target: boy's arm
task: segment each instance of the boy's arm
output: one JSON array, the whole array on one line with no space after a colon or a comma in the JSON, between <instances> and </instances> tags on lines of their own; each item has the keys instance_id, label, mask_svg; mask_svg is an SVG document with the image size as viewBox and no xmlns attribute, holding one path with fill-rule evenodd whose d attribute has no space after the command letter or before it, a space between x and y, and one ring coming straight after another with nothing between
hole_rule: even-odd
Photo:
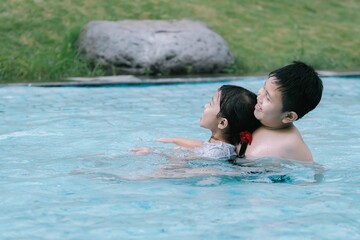
<instances>
[{"instance_id":1,"label":"boy's arm","mask_svg":"<svg viewBox=\"0 0 360 240\"><path fill-rule=\"evenodd\" d=\"M160 138L155 140L160 142L167 143L172 143L182 147L189 148L195 148L200 147L203 145L203 141L198 140L194 139L186 138Z\"/></svg>"}]
</instances>

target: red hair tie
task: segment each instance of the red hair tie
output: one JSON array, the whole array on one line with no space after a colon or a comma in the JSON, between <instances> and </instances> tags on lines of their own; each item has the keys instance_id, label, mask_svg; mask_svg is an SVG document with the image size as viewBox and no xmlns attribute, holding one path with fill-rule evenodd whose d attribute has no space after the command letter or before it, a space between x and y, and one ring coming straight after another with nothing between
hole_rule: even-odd
<instances>
[{"instance_id":1,"label":"red hair tie","mask_svg":"<svg viewBox=\"0 0 360 240\"><path fill-rule=\"evenodd\" d=\"M241 143L248 143L250 146L252 142L252 137L251 133L247 131L244 131L240 133L240 139Z\"/></svg>"},{"instance_id":2,"label":"red hair tie","mask_svg":"<svg viewBox=\"0 0 360 240\"><path fill-rule=\"evenodd\" d=\"M240 141L241 145L240 150L238 154L238 157L241 158L245 158L245 154L248 144L250 145L252 141L252 136L250 132L248 131L242 131L244 132L240 132Z\"/></svg>"}]
</instances>

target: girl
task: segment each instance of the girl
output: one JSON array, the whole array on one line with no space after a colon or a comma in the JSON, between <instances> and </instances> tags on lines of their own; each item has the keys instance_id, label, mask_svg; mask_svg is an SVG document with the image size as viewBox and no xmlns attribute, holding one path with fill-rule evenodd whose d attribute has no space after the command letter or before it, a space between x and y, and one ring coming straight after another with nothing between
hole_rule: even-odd
<instances>
[{"instance_id":1,"label":"girl","mask_svg":"<svg viewBox=\"0 0 360 240\"><path fill-rule=\"evenodd\" d=\"M156 140L165 143L173 143L184 148L193 150L194 158L202 157L207 158L222 159L224 158L229 159L236 155L236 145L243 143L243 146L240 152L245 152L244 148L247 142L251 143L251 133L260 126L259 121L255 118L253 113L256 102L256 95L250 91L238 86L230 85L224 85L215 92L210 101L204 107L204 112L200 122L200 126L211 130L211 135L208 141L203 141L186 138L161 138ZM148 148L136 148L130 150L139 155L150 153L152 150ZM241 140L240 133L244 135Z\"/></svg>"}]
</instances>

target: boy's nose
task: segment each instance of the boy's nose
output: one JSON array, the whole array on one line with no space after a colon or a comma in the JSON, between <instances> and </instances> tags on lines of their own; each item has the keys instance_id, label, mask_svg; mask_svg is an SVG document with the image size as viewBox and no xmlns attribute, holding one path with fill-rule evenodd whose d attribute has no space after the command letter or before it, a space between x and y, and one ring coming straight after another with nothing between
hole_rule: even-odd
<instances>
[{"instance_id":1,"label":"boy's nose","mask_svg":"<svg viewBox=\"0 0 360 240\"><path fill-rule=\"evenodd\" d=\"M264 88L262 87L261 87L258 92L258 96L261 95L262 91L263 93Z\"/></svg>"},{"instance_id":2,"label":"boy's nose","mask_svg":"<svg viewBox=\"0 0 360 240\"><path fill-rule=\"evenodd\" d=\"M258 102L262 102L261 101L263 94L262 95L263 91L262 92L263 88L262 88L258 91L257 100Z\"/></svg>"},{"instance_id":3,"label":"boy's nose","mask_svg":"<svg viewBox=\"0 0 360 240\"><path fill-rule=\"evenodd\" d=\"M260 93L257 97L257 101L260 102L261 102L261 97Z\"/></svg>"}]
</instances>

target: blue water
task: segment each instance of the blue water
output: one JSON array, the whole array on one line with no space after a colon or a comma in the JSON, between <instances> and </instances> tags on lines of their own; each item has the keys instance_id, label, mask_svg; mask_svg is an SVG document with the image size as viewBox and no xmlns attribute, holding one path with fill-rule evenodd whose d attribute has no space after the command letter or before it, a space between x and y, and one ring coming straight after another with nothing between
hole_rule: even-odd
<instances>
[{"instance_id":1,"label":"blue water","mask_svg":"<svg viewBox=\"0 0 360 240\"><path fill-rule=\"evenodd\" d=\"M222 161L199 160L189 162L172 160L156 155L136 156L127 150L134 147L149 146L161 151L177 154L170 145L153 142L154 138L175 136L208 139L209 131L198 126L203 106L224 82L200 84L187 84L147 86L77 88L0 87L0 239L341 239L360 239L360 78L324 78L324 94L320 106L296 123L313 154L317 164L309 165L273 159L262 159L241 167ZM243 86L256 92L262 85L265 78L248 78L244 80L225 82Z\"/></svg>"}]
</instances>

